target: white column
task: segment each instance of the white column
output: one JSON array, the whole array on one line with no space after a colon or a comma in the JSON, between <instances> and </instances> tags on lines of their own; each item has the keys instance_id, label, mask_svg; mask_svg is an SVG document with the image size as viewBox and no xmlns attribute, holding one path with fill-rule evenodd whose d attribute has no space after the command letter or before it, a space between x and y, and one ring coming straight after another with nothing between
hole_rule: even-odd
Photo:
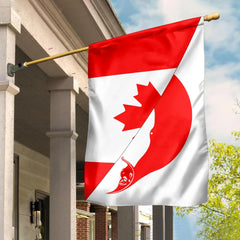
<instances>
[{"instance_id":1,"label":"white column","mask_svg":"<svg viewBox=\"0 0 240 240\"><path fill-rule=\"evenodd\" d=\"M164 209L165 210L164 206L156 205L155 204L152 208L153 230L153 240L165 240L165 234L164 236L165 230L165 213Z\"/></svg>"},{"instance_id":2,"label":"white column","mask_svg":"<svg viewBox=\"0 0 240 240\"><path fill-rule=\"evenodd\" d=\"M77 134L75 131L76 127L75 120L76 118L75 113L76 103L75 99L78 92L78 88L75 84L74 78L70 77L65 78L53 79L48 80L48 85L50 92L50 130L47 134L50 138L50 240L76 240L76 144Z\"/></svg>"},{"instance_id":3,"label":"white column","mask_svg":"<svg viewBox=\"0 0 240 240\"><path fill-rule=\"evenodd\" d=\"M156 205L158 206L153 206L153 240L173 240L173 207L169 206L164 206Z\"/></svg>"},{"instance_id":4,"label":"white column","mask_svg":"<svg viewBox=\"0 0 240 240\"><path fill-rule=\"evenodd\" d=\"M171 206L165 206L165 223L166 221L165 226L165 239L168 240L173 240L173 207Z\"/></svg>"},{"instance_id":5,"label":"white column","mask_svg":"<svg viewBox=\"0 0 240 240\"><path fill-rule=\"evenodd\" d=\"M15 45L16 33L20 31L20 19L11 7L10 0L8 1L1 0L0 3L0 240L12 240L13 234L12 222L13 204L13 162L14 128L14 97L20 90L14 85L14 78L9 77L7 74L7 63L15 63Z\"/></svg>"},{"instance_id":6,"label":"white column","mask_svg":"<svg viewBox=\"0 0 240 240\"><path fill-rule=\"evenodd\" d=\"M118 240L137 240L138 238L139 230L138 211L138 206L126 206L122 207L118 207Z\"/></svg>"}]
</instances>

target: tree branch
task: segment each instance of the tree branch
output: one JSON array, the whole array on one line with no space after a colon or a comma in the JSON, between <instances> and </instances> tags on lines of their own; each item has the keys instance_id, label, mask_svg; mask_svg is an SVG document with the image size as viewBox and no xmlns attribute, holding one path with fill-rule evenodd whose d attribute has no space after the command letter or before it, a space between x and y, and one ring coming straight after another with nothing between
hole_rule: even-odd
<instances>
[{"instance_id":1,"label":"tree branch","mask_svg":"<svg viewBox=\"0 0 240 240\"><path fill-rule=\"evenodd\" d=\"M200 206L205 208L213 212L215 212L224 216L228 216L222 212L221 212L217 210L213 209L201 204Z\"/></svg>"}]
</instances>

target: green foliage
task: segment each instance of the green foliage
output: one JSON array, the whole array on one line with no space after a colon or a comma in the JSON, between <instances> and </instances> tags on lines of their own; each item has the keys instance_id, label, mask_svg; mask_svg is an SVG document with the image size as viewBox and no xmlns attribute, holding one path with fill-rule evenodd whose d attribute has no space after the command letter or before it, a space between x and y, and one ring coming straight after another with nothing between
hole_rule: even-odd
<instances>
[{"instance_id":1,"label":"green foliage","mask_svg":"<svg viewBox=\"0 0 240 240\"><path fill-rule=\"evenodd\" d=\"M239 140L240 138L240 131L234 131L233 130L232 135L235 136L236 140Z\"/></svg>"},{"instance_id":2,"label":"green foliage","mask_svg":"<svg viewBox=\"0 0 240 240\"><path fill-rule=\"evenodd\" d=\"M232 145L228 145L225 143L217 143L214 139L209 141L209 151L211 159L211 166L210 164L211 174L209 180L209 186L208 191L209 199L207 203L199 205L199 207L189 208L177 208L177 214L183 216L194 212L200 215L198 223L202 226L202 230L198 234L198 239L211 240L233 240L240 239L240 147ZM240 137L240 132L236 130L233 134L237 141Z\"/></svg>"}]
</instances>

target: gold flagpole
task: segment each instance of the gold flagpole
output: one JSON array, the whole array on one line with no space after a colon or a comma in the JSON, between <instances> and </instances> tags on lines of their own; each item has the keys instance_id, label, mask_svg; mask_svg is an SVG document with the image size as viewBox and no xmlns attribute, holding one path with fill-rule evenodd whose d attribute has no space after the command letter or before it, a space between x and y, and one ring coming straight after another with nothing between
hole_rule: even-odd
<instances>
[{"instance_id":1,"label":"gold flagpole","mask_svg":"<svg viewBox=\"0 0 240 240\"><path fill-rule=\"evenodd\" d=\"M78 53L89 50L88 49L88 47L85 47L78 49L63 53L39 59L14 65L10 63L9 62L7 66L8 70L8 75L12 77L13 77L15 73L19 70L29 66L32 65L41 63L55 59ZM215 20L219 19L220 15L219 13L214 13L212 14L211 14L204 16L204 21L208 21Z\"/></svg>"},{"instance_id":2,"label":"gold flagpole","mask_svg":"<svg viewBox=\"0 0 240 240\"><path fill-rule=\"evenodd\" d=\"M78 49L55 55L31 61L22 63L15 65L8 63L7 68L7 72L10 77L13 77L14 75L17 71L27 67L31 65L33 65L49 61L55 59L70 55L82 52L88 50L88 47L85 47Z\"/></svg>"},{"instance_id":3,"label":"gold flagpole","mask_svg":"<svg viewBox=\"0 0 240 240\"><path fill-rule=\"evenodd\" d=\"M27 66L26 67L31 65L40 63L55 59L70 55L84 51L87 51L88 49L88 47L83 47L85 48L82 48L74 50L64 53L51 56L28 62L26 62L25 61L24 66ZM204 21L206 21L217 20L220 16L220 14L218 13L214 13L212 14L211 14L204 16Z\"/></svg>"},{"instance_id":4,"label":"gold flagpole","mask_svg":"<svg viewBox=\"0 0 240 240\"><path fill-rule=\"evenodd\" d=\"M220 14L217 12L212 14L206 15L204 17L204 21L207 21L216 20L220 18Z\"/></svg>"},{"instance_id":5,"label":"gold flagpole","mask_svg":"<svg viewBox=\"0 0 240 240\"><path fill-rule=\"evenodd\" d=\"M47 57L36 60L30 61L31 62L26 62L25 61L24 66L28 67L28 66L44 62L55 59L70 55L81 52L89 50L88 49L88 47L86 47L78 49L63 53L54 55L52 56Z\"/></svg>"}]
</instances>

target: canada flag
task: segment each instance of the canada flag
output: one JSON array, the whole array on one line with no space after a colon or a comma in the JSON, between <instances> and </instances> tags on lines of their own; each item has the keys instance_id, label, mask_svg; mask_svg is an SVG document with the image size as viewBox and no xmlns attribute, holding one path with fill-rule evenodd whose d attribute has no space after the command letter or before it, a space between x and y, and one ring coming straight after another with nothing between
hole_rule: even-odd
<instances>
[{"instance_id":1,"label":"canada flag","mask_svg":"<svg viewBox=\"0 0 240 240\"><path fill-rule=\"evenodd\" d=\"M205 125L204 108L204 63L203 18L199 17L130 34L90 45L89 50L89 124L85 165L85 197L87 201L103 205L156 205L193 206L207 201L208 165L208 154Z\"/></svg>"}]
</instances>

